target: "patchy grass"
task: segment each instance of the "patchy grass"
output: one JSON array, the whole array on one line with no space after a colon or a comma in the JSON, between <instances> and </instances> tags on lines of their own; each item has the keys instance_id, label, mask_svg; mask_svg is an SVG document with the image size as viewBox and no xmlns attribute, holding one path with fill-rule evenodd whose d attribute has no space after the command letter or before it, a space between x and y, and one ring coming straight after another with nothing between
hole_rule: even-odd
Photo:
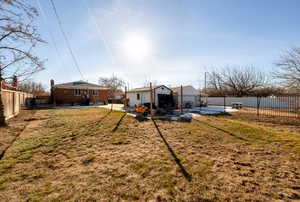
<instances>
[{"instance_id":1,"label":"patchy grass","mask_svg":"<svg viewBox=\"0 0 300 202\"><path fill-rule=\"evenodd\" d=\"M300 152L300 134L289 133L286 131L280 132L275 129L266 128L262 126L249 122L238 120L229 120L226 118L219 118L209 119L208 117L207 121L215 126L227 131L228 133L237 134L238 137L243 137L247 140L253 143L270 144L276 144L287 147L287 149L291 149Z\"/></svg>"},{"instance_id":2,"label":"patchy grass","mask_svg":"<svg viewBox=\"0 0 300 202\"><path fill-rule=\"evenodd\" d=\"M0 127L0 154L2 155L3 153L12 143L18 136L21 133L28 123L28 120L32 119L33 115L34 117L35 112L34 110L30 111L26 110L23 110L15 117L11 119L7 122L7 126L3 127Z\"/></svg>"},{"instance_id":3,"label":"patchy grass","mask_svg":"<svg viewBox=\"0 0 300 202\"><path fill-rule=\"evenodd\" d=\"M249 113L249 109L243 109L239 112L233 113L229 116L225 117L228 119L237 120L243 121L248 123L252 123L255 125L259 125L269 129L275 130L279 132L283 132L299 134L300 132L300 126L299 128L300 121L300 117L298 118L287 117L275 116L267 116L265 115L257 116L256 113Z\"/></svg>"},{"instance_id":4,"label":"patchy grass","mask_svg":"<svg viewBox=\"0 0 300 202\"><path fill-rule=\"evenodd\" d=\"M94 201L98 200L109 201L143 201L147 200L164 201L249 201L299 200L300 159L298 151L299 145L299 134L274 131L254 123L238 120L229 120L223 117L201 117L191 123L156 121L166 142L159 136L152 122L139 122L130 116L126 116L121 112L112 112L102 109L59 109L37 111L36 117L45 117L42 121L38 119L32 119L27 127L16 141L7 151L4 157L0 162L0 201ZM187 179L183 172L191 176L191 180Z\"/></svg>"}]
</instances>

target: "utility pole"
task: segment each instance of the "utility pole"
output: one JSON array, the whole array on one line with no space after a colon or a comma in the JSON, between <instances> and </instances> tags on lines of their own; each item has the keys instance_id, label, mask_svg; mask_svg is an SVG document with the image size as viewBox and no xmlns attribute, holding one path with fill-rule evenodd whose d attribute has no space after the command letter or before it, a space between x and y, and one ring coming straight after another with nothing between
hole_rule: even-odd
<instances>
[{"instance_id":1,"label":"utility pole","mask_svg":"<svg viewBox=\"0 0 300 202\"><path fill-rule=\"evenodd\" d=\"M127 107L128 103L127 102L127 86L125 84L125 94L124 107Z\"/></svg>"},{"instance_id":2,"label":"utility pole","mask_svg":"<svg viewBox=\"0 0 300 202\"><path fill-rule=\"evenodd\" d=\"M2 72L0 68L0 126L2 126L6 125L4 113L4 106L2 100L2 79L3 81L2 76Z\"/></svg>"},{"instance_id":3,"label":"utility pole","mask_svg":"<svg viewBox=\"0 0 300 202\"><path fill-rule=\"evenodd\" d=\"M152 118L153 112L153 105L152 107L153 103L153 95L152 86L152 82L150 82L150 115Z\"/></svg>"}]
</instances>

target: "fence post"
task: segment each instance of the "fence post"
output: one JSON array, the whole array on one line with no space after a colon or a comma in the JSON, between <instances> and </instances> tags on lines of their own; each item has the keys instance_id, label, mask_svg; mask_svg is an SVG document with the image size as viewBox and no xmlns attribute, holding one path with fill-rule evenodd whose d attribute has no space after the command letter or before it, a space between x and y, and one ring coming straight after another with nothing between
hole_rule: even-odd
<instances>
[{"instance_id":1,"label":"fence post","mask_svg":"<svg viewBox=\"0 0 300 202\"><path fill-rule=\"evenodd\" d=\"M181 84L181 114L183 114L183 88Z\"/></svg>"},{"instance_id":2,"label":"fence post","mask_svg":"<svg viewBox=\"0 0 300 202\"><path fill-rule=\"evenodd\" d=\"M152 82L150 82L150 115L152 118L153 114L153 93L152 86Z\"/></svg>"},{"instance_id":3,"label":"fence post","mask_svg":"<svg viewBox=\"0 0 300 202\"><path fill-rule=\"evenodd\" d=\"M224 104L223 102L224 106L224 112L225 114L226 104L226 97L224 95L223 100L224 98Z\"/></svg>"},{"instance_id":4,"label":"fence post","mask_svg":"<svg viewBox=\"0 0 300 202\"><path fill-rule=\"evenodd\" d=\"M257 116L259 116L259 112L260 104L260 98L261 97L257 96Z\"/></svg>"},{"instance_id":5,"label":"fence post","mask_svg":"<svg viewBox=\"0 0 300 202\"><path fill-rule=\"evenodd\" d=\"M3 91L0 90L0 126L6 125L5 124L5 119L4 110L4 106L2 100L2 93L1 92Z\"/></svg>"}]
</instances>

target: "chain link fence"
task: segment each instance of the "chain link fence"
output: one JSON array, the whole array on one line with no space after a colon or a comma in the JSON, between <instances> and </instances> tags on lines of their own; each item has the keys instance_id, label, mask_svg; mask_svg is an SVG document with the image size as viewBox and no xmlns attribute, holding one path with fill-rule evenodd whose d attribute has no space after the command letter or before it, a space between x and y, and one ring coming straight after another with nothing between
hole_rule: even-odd
<instances>
[{"instance_id":1,"label":"chain link fence","mask_svg":"<svg viewBox=\"0 0 300 202\"><path fill-rule=\"evenodd\" d=\"M256 113L258 117L261 115L285 117L298 118L300 119L300 95L284 95L280 96L260 97L261 96L253 97L202 97L203 102L206 102L208 106L214 106L235 107L242 107L242 110L251 113Z\"/></svg>"}]
</instances>

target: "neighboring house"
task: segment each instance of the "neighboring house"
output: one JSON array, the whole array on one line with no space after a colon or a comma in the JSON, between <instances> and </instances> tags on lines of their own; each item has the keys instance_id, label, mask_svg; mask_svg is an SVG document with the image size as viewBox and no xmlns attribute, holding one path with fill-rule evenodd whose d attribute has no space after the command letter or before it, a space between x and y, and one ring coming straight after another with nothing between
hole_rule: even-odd
<instances>
[{"instance_id":1,"label":"neighboring house","mask_svg":"<svg viewBox=\"0 0 300 202\"><path fill-rule=\"evenodd\" d=\"M162 108L173 105L173 93L171 89L163 85L159 85L161 86L157 86L153 87L152 91L153 95L153 104L155 107ZM150 107L151 92L150 94L151 91L149 87L144 87L146 88L136 88L131 90L127 92L127 98L129 101L129 106L132 107L148 104Z\"/></svg>"},{"instance_id":2,"label":"neighboring house","mask_svg":"<svg viewBox=\"0 0 300 202\"><path fill-rule=\"evenodd\" d=\"M18 83L18 79L15 75L15 77L13 77L12 82L11 84L8 83L3 80L2 81L1 85L0 85L2 89L9 90L17 91L20 90L19 87Z\"/></svg>"},{"instance_id":3,"label":"neighboring house","mask_svg":"<svg viewBox=\"0 0 300 202\"><path fill-rule=\"evenodd\" d=\"M189 106L193 106L192 107L200 105L200 92L192 86L188 85L189 86L183 86L182 88L183 94L182 92L183 107ZM173 88L170 88L173 90L174 94L174 101L176 106L181 106L181 87L177 87Z\"/></svg>"},{"instance_id":4,"label":"neighboring house","mask_svg":"<svg viewBox=\"0 0 300 202\"><path fill-rule=\"evenodd\" d=\"M54 80L51 80L51 101L52 103L61 104L83 104L87 105L92 104L106 103L108 102L109 90L108 88L101 87L101 86L83 81L78 81L60 84L54 85Z\"/></svg>"},{"instance_id":5,"label":"neighboring house","mask_svg":"<svg viewBox=\"0 0 300 202\"><path fill-rule=\"evenodd\" d=\"M110 91L109 94L109 98L108 102L111 103L117 103L122 104L124 102L125 94L122 90L116 89L118 90Z\"/></svg>"},{"instance_id":6,"label":"neighboring house","mask_svg":"<svg viewBox=\"0 0 300 202\"><path fill-rule=\"evenodd\" d=\"M119 100L120 100L124 99L125 93L121 90L116 90L114 93L114 99Z\"/></svg>"}]
</instances>

